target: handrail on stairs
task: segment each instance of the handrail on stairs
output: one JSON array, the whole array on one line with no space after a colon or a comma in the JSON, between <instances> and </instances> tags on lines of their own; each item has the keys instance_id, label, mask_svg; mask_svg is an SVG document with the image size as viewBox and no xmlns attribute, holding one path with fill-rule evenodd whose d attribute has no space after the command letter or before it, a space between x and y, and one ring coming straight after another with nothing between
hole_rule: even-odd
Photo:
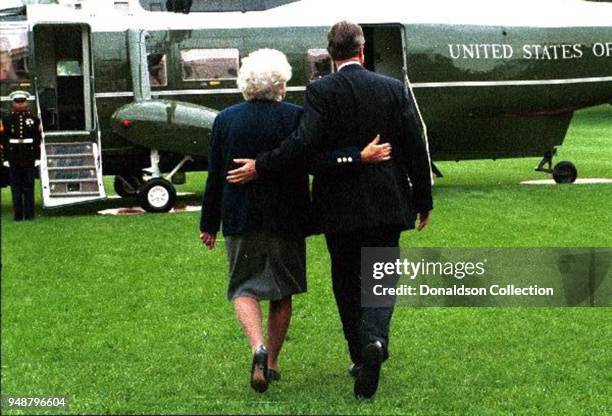
<instances>
[{"instance_id":1,"label":"handrail on stairs","mask_svg":"<svg viewBox=\"0 0 612 416\"><path fill-rule=\"evenodd\" d=\"M45 131L43 123L42 113L40 103L38 85L38 77L34 77L34 84L35 98L37 110L37 115L39 119L41 127L41 146L44 146L45 140Z\"/></svg>"},{"instance_id":2,"label":"handrail on stairs","mask_svg":"<svg viewBox=\"0 0 612 416\"><path fill-rule=\"evenodd\" d=\"M93 105L92 109L94 114L94 128L96 132L97 145L98 149L98 156L96 162L99 170L102 171L102 157L101 134L101 129L99 123L99 118L97 106L97 100L95 96L95 79L93 75L90 78L90 95L92 99L92 103Z\"/></svg>"}]
</instances>

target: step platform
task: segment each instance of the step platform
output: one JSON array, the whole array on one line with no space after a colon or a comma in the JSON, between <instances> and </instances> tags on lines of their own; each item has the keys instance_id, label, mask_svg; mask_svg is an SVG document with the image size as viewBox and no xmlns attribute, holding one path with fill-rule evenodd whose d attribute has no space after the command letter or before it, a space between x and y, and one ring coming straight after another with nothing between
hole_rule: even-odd
<instances>
[{"instance_id":1,"label":"step platform","mask_svg":"<svg viewBox=\"0 0 612 416\"><path fill-rule=\"evenodd\" d=\"M106 198L102 175L101 156L96 142L51 142L45 141L41 149L41 179L43 195L43 204L45 208L52 208L89 202Z\"/></svg>"}]
</instances>

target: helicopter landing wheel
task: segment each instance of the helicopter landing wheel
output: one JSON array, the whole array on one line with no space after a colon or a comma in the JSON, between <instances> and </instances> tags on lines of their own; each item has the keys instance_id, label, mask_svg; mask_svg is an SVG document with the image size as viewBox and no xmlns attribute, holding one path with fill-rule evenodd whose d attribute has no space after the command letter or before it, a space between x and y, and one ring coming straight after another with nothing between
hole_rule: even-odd
<instances>
[{"instance_id":1,"label":"helicopter landing wheel","mask_svg":"<svg viewBox=\"0 0 612 416\"><path fill-rule=\"evenodd\" d=\"M176 200L176 191L174 186L168 181L162 178L153 178L142 185L138 194L139 201L142 208L148 212L153 213L165 213L170 211L173 207Z\"/></svg>"},{"instance_id":2,"label":"helicopter landing wheel","mask_svg":"<svg viewBox=\"0 0 612 416\"><path fill-rule=\"evenodd\" d=\"M557 164L554 168L552 174L554 179L557 184L570 184L575 182L578 176L578 172L576 167L573 163L566 161L562 161Z\"/></svg>"}]
</instances>

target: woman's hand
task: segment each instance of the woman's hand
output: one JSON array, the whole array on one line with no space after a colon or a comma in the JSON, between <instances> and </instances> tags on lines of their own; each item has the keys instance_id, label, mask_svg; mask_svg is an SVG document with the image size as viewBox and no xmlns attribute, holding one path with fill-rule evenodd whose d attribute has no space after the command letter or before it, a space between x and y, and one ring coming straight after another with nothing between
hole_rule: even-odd
<instances>
[{"instance_id":1,"label":"woman's hand","mask_svg":"<svg viewBox=\"0 0 612 416\"><path fill-rule=\"evenodd\" d=\"M216 235L211 234L204 232L200 233L200 238L203 243L209 250L210 251L214 250L216 245Z\"/></svg>"}]
</instances>

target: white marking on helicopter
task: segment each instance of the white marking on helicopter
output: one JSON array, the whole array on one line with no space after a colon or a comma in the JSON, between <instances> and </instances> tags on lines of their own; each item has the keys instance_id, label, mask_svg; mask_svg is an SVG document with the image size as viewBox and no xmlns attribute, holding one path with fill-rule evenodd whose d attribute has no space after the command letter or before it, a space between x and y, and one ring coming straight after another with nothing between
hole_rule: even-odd
<instances>
[{"instance_id":1,"label":"white marking on helicopter","mask_svg":"<svg viewBox=\"0 0 612 416\"><path fill-rule=\"evenodd\" d=\"M224 89L196 89L174 90L152 91L152 97L191 95L206 95L229 94L241 94L241 91L237 88L228 88ZM95 94L96 98L109 98L132 97L134 92L125 91L123 92L104 92ZM307 88L304 86L298 86L296 87L288 87L287 92L304 92Z\"/></svg>"},{"instance_id":2,"label":"white marking on helicopter","mask_svg":"<svg viewBox=\"0 0 612 416\"><path fill-rule=\"evenodd\" d=\"M477 87L500 86L514 86L537 85L553 85L572 84L585 83L608 82L612 82L612 76L606 77L593 77L581 78L561 79L539 80L519 80L497 81L471 81L449 82L434 82L416 83L412 84L413 88L429 88L452 87Z\"/></svg>"},{"instance_id":3,"label":"white marking on helicopter","mask_svg":"<svg viewBox=\"0 0 612 416\"><path fill-rule=\"evenodd\" d=\"M507 86L544 85L556 85L603 82L612 82L612 76L607 77L596 77L561 79L539 80L518 80L496 81L470 81L448 82L433 82L411 83L411 88L433 88L456 87L484 87ZM197 89L175 90L153 91L152 96L167 96L198 95L235 94L240 94L240 90L236 88L234 89L227 88L225 89ZM123 92L103 92L95 94L96 98L111 98L132 97L134 92L125 91ZM306 90L305 86L287 87L288 92L302 92Z\"/></svg>"}]
</instances>

